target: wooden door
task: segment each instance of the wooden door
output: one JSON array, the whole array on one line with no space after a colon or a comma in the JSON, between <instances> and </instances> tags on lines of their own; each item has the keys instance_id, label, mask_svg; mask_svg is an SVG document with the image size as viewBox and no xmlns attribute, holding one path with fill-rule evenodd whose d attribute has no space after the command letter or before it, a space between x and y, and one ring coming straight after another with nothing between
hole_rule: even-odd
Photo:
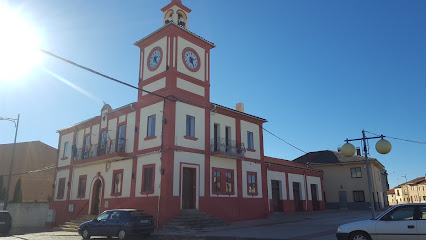
<instances>
[{"instance_id":1,"label":"wooden door","mask_svg":"<svg viewBox=\"0 0 426 240\"><path fill-rule=\"evenodd\" d=\"M317 184L311 184L311 192L312 200L313 210L316 211L320 210L319 202L318 199L317 188Z\"/></svg>"},{"instance_id":2,"label":"wooden door","mask_svg":"<svg viewBox=\"0 0 426 240\"><path fill-rule=\"evenodd\" d=\"M347 198L346 191L339 191L339 204L340 208L345 209L347 209L348 208L347 203Z\"/></svg>"},{"instance_id":3,"label":"wooden door","mask_svg":"<svg viewBox=\"0 0 426 240\"><path fill-rule=\"evenodd\" d=\"M193 168L183 168L183 172L182 191L182 209L194 209L195 207L195 196L196 192L195 177L195 169Z\"/></svg>"},{"instance_id":4,"label":"wooden door","mask_svg":"<svg viewBox=\"0 0 426 240\"><path fill-rule=\"evenodd\" d=\"M298 182L293 182L293 192L295 208L296 211L303 211L303 204L301 200L300 187L300 183Z\"/></svg>"},{"instance_id":5,"label":"wooden door","mask_svg":"<svg viewBox=\"0 0 426 240\"><path fill-rule=\"evenodd\" d=\"M91 214L93 215L97 215L100 213L101 197L101 192L102 184L100 180L99 179L95 182L94 186L92 198L92 209Z\"/></svg>"},{"instance_id":6,"label":"wooden door","mask_svg":"<svg viewBox=\"0 0 426 240\"><path fill-rule=\"evenodd\" d=\"M280 197L281 193L280 192L280 181L275 180L271 180L272 195L272 199L273 211L276 212L281 212L283 211L282 204Z\"/></svg>"}]
</instances>

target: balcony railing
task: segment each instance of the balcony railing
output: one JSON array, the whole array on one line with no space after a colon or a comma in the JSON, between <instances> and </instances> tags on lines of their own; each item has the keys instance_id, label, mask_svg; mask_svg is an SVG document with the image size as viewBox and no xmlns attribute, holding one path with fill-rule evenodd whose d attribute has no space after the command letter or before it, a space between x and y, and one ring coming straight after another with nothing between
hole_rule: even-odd
<instances>
[{"instance_id":1,"label":"balcony railing","mask_svg":"<svg viewBox=\"0 0 426 240\"><path fill-rule=\"evenodd\" d=\"M86 159L94 158L100 156L116 153L125 153L125 151L126 139L123 139L119 138L118 140L114 139L106 141L104 144L94 144L87 147L77 149L75 144L72 147L73 157L75 161L78 161Z\"/></svg>"},{"instance_id":2,"label":"balcony railing","mask_svg":"<svg viewBox=\"0 0 426 240\"><path fill-rule=\"evenodd\" d=\"M222 138L212 138L210 142L210 151L213 153L219 153L232 158L240 158L244 157L246 150L246 149L243 143L238 143L235 141L229 140Z\"/></svg>"}]
</instances>

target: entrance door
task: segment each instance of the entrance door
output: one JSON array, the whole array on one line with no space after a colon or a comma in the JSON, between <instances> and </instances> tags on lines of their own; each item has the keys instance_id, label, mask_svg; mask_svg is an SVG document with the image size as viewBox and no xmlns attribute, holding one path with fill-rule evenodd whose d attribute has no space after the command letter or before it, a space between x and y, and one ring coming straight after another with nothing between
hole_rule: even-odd
<instances>
[{"instance_id":1,"label":"entrance door","mask_svg":"<svg viewBox=\"0 0 426 240\"><path fill-rule=\"evenodd\" d=\"M196 191L195 180L195 169L193 168L183 168L183 172L182 191L182 209L194 209L195 207L195 195Z\"/></svg>"},{"instance_id":2,"label":"entrance door","mask_svg":"<svg viewBox=\"0 0 426 240\"><path fill-rule=\"evenodd\" d=\"M272 199L273 211L276 212L282 212L283 210L281 201L280 196L280 181L275 180L271 180L272 195Z\"/></svg>"},{"instance_id":3,"label":"entrance door","mask_svg":"<svg viewBox=\"0 0 426 240\"><path fill-rule=\"evenodd\" d=\"M339 207L343 209L347 209L348 208L347 205L347 198L346 191L339 191Z\"/></svg>"},{"instance_id":4,"label":"entrance door","mask_svg":"<svg viewBox=\"0 0 426 240\"><path fill-rule=\"evenodd\" d=\"M101 192L102 184L100 180L99 179L95 182L94 186L92 198L92 209L91 214L94 215L98 215L100 211L101 199Z\"/></svg>"},{"instance_id":5,"label":"entrance door","mask_svg":"<svg viewBox=\"0 0 426 240\"><path fill-rule=\"evenodd\" d=\"M311 184L311 192L312 200L313 210L316 211L320 210L319 202L318 199L317 188L317 184Z\"/></svg>"},{"instance_id":6,"label":"entrance door","mask_svg":"<svg viewBox=\"0 0 426 240\"><path fill-rule=\"evenodd\" d=\"M295 206L295 210L298 211L303 211L303 204L301 200L300 187L300 183L298 182L293 182L293 193Z\"/></svg>"}]
</instances>

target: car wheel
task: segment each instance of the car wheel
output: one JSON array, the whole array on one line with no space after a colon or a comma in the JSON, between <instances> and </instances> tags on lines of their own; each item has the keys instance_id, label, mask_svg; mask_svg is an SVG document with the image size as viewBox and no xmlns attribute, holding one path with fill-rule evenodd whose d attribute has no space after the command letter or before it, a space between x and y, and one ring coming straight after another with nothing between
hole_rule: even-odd
<instances>
[{"instance_id":1,"label":"car wheel","mask_svg":"<svg viewBox=\"0 0 426 240\"><path fill-rule=\"evenodd\" d=\"M91 237L89 232L87 228L85 228L84 230L83 228L82 235L83 239L90 239L90 237Z\"/></svg>"},{"instance_id":2,"label":"car wheel","mask_svg":"<svg viewBox=\"0 0 426 240\"><path fill-rule=\"evenodd\" d=\"M371 240L370 236L365 232L359 231L358 231L351 233L351 234L349 238L349 240Z\"/></svg>"},{"instance_id":3,"label":"car wheel","mask_svg":"<svg viewBox=\"0 0 426 240\"><path fill-rule=\"evenodd\" d=\"M120 230L118 233L118 239L122 240L126 240L128 236L127 235L126 231L124 230Z\"/></svg>"}]
</instances>

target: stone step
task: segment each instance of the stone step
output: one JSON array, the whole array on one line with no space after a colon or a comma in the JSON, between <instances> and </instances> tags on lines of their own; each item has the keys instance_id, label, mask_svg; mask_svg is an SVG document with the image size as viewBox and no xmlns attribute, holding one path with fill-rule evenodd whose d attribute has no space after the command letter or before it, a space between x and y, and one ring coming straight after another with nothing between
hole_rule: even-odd
<instances>
[{"instance_id":1,"label":"stone step","mask_svg":"<svg viewBox=\"0 0 426 240\"><path fill-rule=\"evenodd\" d=\"M223 222L205 213L201 212L197 210L184 210L181 214L171 221L165 226L163 228L164 231L176 231L193 230L202 229L210 227L222 226L227 225Z\"/></svg>"}]
</instances>

